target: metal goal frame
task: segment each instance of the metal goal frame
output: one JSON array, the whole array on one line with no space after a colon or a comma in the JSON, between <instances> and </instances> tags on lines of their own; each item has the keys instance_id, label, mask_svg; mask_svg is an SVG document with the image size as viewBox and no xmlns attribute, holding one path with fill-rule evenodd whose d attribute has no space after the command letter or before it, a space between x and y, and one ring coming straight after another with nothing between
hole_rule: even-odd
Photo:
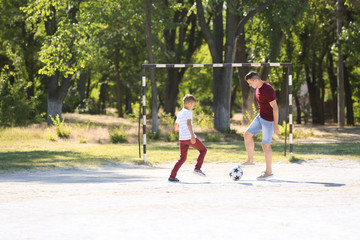
<instances>
[{"instance_id":1,"label":"metal goal frame","mask_svg":"<svg viewBox=\"0 0 360 240\"><path fill-rule=\"evenodd\" d=\"M290 157L294 156L293 155L293 127L292 104L292 63L216 63L212 64L142 64L142 87L141 96L142 102L140 106L140 110L142 107L143 116L142 120L143 126L143 159L146 164L146 147L147 143L146 132L146 68L199 68L210 67L214 68L233 67L260 67L264 66L275 67L284 66L288 67L288 87L287 91L289 100L288 112L289 134L289 147ZM138 135L139 147L139 156L141 159L140 140L140 115L139 117L139 131ZM286 143L287 135L286 131L287 127L285 127L285 145L284 154L286 157Z\"/></svg>"}]
</instances>

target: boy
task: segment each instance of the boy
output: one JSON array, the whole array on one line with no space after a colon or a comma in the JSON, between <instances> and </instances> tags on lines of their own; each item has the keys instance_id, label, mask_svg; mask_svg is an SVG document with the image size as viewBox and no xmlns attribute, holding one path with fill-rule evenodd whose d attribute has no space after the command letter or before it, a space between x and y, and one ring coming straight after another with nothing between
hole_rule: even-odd
<instances>
[{"instance_id":1,"label":"boy","mask_svg":"<svg viewBox=\"0 0 360 240\"><path fill-rule=\"evenodd\" d=\"M242 166L250 165L254 165L253 152L254 154L254 143L253 136L256 136L262 130L262 147L264 152L266 164L266 168L265 172L256 179L261 180L265 180L273 177L272 168L272 151L271 144L273 133L277 134L281 133L278 126L278 119L279 115L275 92L271 85L265 81L261 80L259 76L256 72L250 72L245 76L245 80L248 82L249 86L256 89L256 97L258 104L259 113L247 129L244 134L244 140L247 153L248 157L247 161L242 164Z\"/></svg>"},{"instance_id":2,"label":"boy","mask_svg":"<svg viewBox=\"0 0 360 240\"><path fill-rule=\"evenodd\" d=\"M186 94L183 99L183 104L184 106L182 110L178 113L177 118L175 124L175 131L179 132L180 150L180 158L175 165L168 180L168 181L173 182L179 182L179 179L175 178L179 169L186 160L189 146L191 146L199 151L199 155L198 156L196 165L193 173L203 177L207 176L201 171L201 167L203 163L205 155L206 155L207 149L203 144L196 136L193 130L192 123L192 111L196 103L195 98L190 94Z\"/></svg>"}]
</instances>

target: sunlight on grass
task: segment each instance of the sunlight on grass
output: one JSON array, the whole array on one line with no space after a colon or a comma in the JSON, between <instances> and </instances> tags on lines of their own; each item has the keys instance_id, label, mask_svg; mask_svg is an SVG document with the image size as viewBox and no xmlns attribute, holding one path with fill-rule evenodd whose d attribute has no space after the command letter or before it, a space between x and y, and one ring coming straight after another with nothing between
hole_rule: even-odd
<instances>
[{"instance_id":1,"label":"sunlight on grass","mask_svg":"<svg viewBox=\"0 0 360 240\"><path fill-rule=\"evenodd\" d=\"M0 128L0 172L36 169L47 169L60 168L64 169L81 168L96 168L103 165L117 165L123 163L143 163L143 159L139 157L139 148L137 144L137 124L125 119L103 116L97 118L93 115L90 120L84 115L69 115L71 121L67 123L72 127L71 136L67 139L57 138L54 127L49 126L45 123L31 125L27 127L16 127ZM298 129L303 140L314 135L318 137L319 143L309 143L303 142L294 144L294 160L289 158L289 145L287 145L287 156L284 156L284 140L275 138L272 144L273 154L273 162L284 162L289 163L304 160L320 159L349 160L360 161L360 153L359 142L347 140L349 134L337 136L337 139L347 139L345 142L320 143L325 138L335 137L325 132L304 127ZM199 137L204 143L208 150L204 164L212 162L228 162L241 163L247 159L247 155L242 137L239 130L232 130L227 133L220 133L216 131L199 129ZM164 123L160 136L147 143L147 161L152 164L160 164L164 163L173 164L179 159L179 141L165 142L166 137L170 134L169 126ZM126 143L111 144L108 130L112 127L118 127L125 126L123 134L130 140ZM260 140L256 140L254 158L255 162L264 162L264 156ZM198 155L198 151L190 147L186 163L191 164L195 163ZM221 136L216 138L217 142L210 142L211 138L205 139L211 134ZM92 122L107 123L98 126ZM140 154L142 158L142 148L141 144ZM75 119L75 117L81 118L81 120Z\"/></svg>"}]
</instances>

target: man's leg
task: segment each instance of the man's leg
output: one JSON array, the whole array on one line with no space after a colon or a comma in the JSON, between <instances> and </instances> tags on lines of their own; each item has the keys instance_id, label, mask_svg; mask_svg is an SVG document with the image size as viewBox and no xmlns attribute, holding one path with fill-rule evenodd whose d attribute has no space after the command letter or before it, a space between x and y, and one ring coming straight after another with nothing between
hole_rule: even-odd
<instances>
[{"instance_id":1,"label":"man's leg","mask_svg":"<svg viewBox=\"0 0 360 240\"><path fill-rule=\"evenodd\" d=\"M274 126L274 122L263 120L265 119L260 118L260 120L262 127L262 147L264 152L266 164L266 168L265 173L258 177L258 180L265 180L270 178L273 177L272 170L272 149L270 144L271 144L273 133Z\"/></svg>"},{"instance_id":2,"label":"man's leg","mask_svg":"<svg viewBox=\"0 0 360 240\"><path fill-rule=\"evenodd\" d=\"M247 157L247 162L243 163L245 164L247 163L252 164L254 160L253 155L254 157L254 145L253 134L250 133L246 131L244 134L244 139L245 147L247 152L248 158Z\"/></svg>"},{"instance_id":3,"label":"man's leg","mask_svg":"<svg viewBox=\"0 0 360 240\"><path fill-rule=\"evenodd\" d=\"M262 147L264 152L266 164L266 173L271 174L272 172L272 149L270 144L266 144L262 143Z\"/></svg>"}]
</instances>

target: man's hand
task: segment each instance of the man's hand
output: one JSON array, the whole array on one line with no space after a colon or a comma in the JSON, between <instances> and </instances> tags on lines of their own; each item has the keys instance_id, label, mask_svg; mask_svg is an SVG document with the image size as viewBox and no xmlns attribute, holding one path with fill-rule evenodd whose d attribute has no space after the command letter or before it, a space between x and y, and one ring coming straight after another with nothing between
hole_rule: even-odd
<instances>
[{"instance_id":1,"label":"man's hand","mask_svg":"<svg viewBox=\"0 0 360 240\"><path fill-rule=\"evenodd\" d=\"M278 125L274 126L274 134L280 134L280 131Z\"/></svg>"},{"instance_id":2,"label":"man's hand","mask_svg":"<svg viewBox=\"0 0 360 240\"><path fill-rule=\"evenodd\" d=\"M196 142L196 138L195 137L191 137L191 141L190 139L191 143L191 144L195 144Z\"/></svg>"}]
</instances>

